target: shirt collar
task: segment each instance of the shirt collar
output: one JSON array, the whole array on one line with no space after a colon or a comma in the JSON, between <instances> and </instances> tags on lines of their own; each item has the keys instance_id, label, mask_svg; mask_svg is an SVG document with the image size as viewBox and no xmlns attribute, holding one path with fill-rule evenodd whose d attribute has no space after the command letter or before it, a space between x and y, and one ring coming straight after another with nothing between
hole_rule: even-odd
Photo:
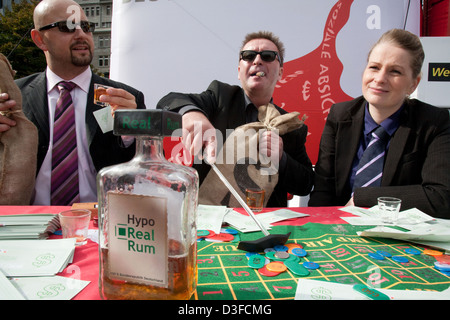
<instances>
[{"instance_id":1,"label":"shirt collar","mask_svg":"<svg viewBox=\"0 0 450 320\"><path fill-rule=\"evenodd\" d=\"M75 83L79 88L87 93L88 93L92 75L92 72L90 68L88 68L83 72L74 78L70 80L65 80L60 77L53 72L48 66L46 71L47 81L47 87L48 93L53 90L58 83L62 81L70 81Z\"/></svg>"},{"instance_id":2,"label":"shirt collar","mask_svg":"<svg viewBox=\"0 0 450 320\"><path fill-rule=\"evenodd\" d=\"M244 93L245 103L245 109L250 105L251 105L255 106L256 110L257 108L250 99L247 95L247 94ZM273 105L273 98L271 98L269 103L272 103Z\"/></svg>"},{"instance_id":3,"label":"shirt collar","mask_svg":"<svg viewBox=\"0 0 450 320\"><path fill-rule=\"evenodd\" d=\"M244 94L245 102L245 109L247 109L247 107L251 104L253 104L250 99L246 94Z\"/></svg>"},{"instance_id":4,"label":"shirt collar","mask_svg":"<svg viewBox=\"0 0 450 320\"><path fill-rule=\"evenodd\" d=\"M398 128L400 123L400 115L404 107L404 103L400 109L396 111L396 112L386 119L380 124L386 131L391 137ZM367 101L365 106L364 127L364 135L368 135L379 126L373 119L370 114Z\"/></svg>"}]
</instances>

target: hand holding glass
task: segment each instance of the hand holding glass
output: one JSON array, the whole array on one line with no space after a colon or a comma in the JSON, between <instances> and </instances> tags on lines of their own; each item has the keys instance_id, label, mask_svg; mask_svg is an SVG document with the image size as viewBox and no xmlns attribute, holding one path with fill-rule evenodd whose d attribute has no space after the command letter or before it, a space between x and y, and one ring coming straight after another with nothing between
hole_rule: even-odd
<instances>
[{"instance_id":1,"label":"hand holding glass","mask_svg":"<svg viewBox=\"0 0 450 320\"><path fill-rule=\"evenodd\" d=\"M94 103L101 106L105 107L106 106L110 106L109 103L104 102L100 101L100 97L101 95L105 95L107 94L106 91L108 88L113 88L111 87L106 85L95 83L94 86Z\"/></svg>"}]
</instances>

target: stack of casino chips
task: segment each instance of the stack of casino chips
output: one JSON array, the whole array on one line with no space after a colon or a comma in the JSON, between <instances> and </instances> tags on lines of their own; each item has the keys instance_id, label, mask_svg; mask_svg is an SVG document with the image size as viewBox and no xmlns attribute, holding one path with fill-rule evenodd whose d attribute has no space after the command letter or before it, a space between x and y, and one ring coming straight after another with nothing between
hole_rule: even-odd
<instances>
[{"instance_id":1,"label":"stack of casino chips","mask_svg":"<svg viewBox=\"0 0 450 320\"><path fill-rule=\"evenodd\" d=\"M265 249L264 251L264 255L254 252L247 252L246 256L248 259L248 266L252 268L257 269L260 274L269 277L274 277L288 270L294 274L300 276L307 276L310 274L310 270L314 270L319 268L318 263L307 261L301 262L301 258L307 256L307 253L300 244L292 243L287 243L287 244Z\"/></svg>"},{"instance_id":2,"label":"stack of casino chips","mask_svg":"<svg viewBox=\"0 0 450 320\"><path fill-rule=\"evenodd\" d=\"M221 228L220 233L217 233L211 230L197 230L197 241L203 241L203 240L211 242L239 242L240 238L238 234L238 231L230 228Z\"/></svg>"},{"instance_id":3,"label":"stack of casino chips","mask_svg":"<svg viewBox=\"0 0 450 320\"><path fill-rule=\"evenodd\" d=\"M450 276L450 255L447 255L442 254L435 256L435 257L437 261L434 264L435 268L445 275Z\"/></svg>"}]
</instances>

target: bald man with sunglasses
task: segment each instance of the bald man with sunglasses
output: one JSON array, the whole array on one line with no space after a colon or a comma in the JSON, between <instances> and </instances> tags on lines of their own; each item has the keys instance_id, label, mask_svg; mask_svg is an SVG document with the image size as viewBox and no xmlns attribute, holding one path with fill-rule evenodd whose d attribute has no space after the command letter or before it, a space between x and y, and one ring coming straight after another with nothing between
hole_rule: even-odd
<instances>
[{"instance_id":1,"label":"bald man with sunglasses","mask_svg":"<svg viewBox=\"0 0 450 320\"><path fill-rule=\"evenodd\" d=\"M183 114L183 142L190 153L201 158L205 155L208 161L215 162L217 137L208 134L209 140L202 137L206 132L210 133L217 128L225 139L227 129L234 129L244 124L257 121L258 108L271 102L276 83L281 79L283 72L284 46L278 37L269 32L261 31L248 34L245 38L239 54L238 77L242 86L233 86L216 80L211 83L207 90L199 94L170 93L159 101L157 107L179 112ZM287 193L295 195L307 195L311 190L313 183L313 172L311 162L306 152L305 145L307 133L307 125L303 126L280 137L274 131L268 131L264 133L259 145L260 152L279 159L279 181L267 204L268 207L287 207ZM211 167L204 163L198 164L194 163L202 184ZM287 112L276 105L277 110L283 115ZM199 125L201 124L201 130L195 130Z\"/></svg>"},{"instance_id":2,"label":"bald man with sunglasses","mask_svg":"<svg viewBox=\"0 0 450 320\"><path fill-rule=\"evenodd\" d=\"M134 140L114 136L112 132L103 133L93 113L103 107L94 104L94 83L103 84L114 88L107 89L107 95L102 95L99 100L111 104L111 110L145 108L144 97L141 92L127 85L93 74L90 68L94 49L93 32L96 25L88 21L79 4L71 0L43 0L36 6L33 17L35 27L30 33L35 44L44 52L47 63L47 70L15 81L22 91L23 103L22 108L25 114L38 128L39 138L36 185L34 198L32 203L42 205L57 204L50 202L52 156L53 126L56 104L59 97L58 82L69 81L76 85L70 94L73 101L76 132L80 202L97 202L96 179L97 172L103 167L127 161L133 157L135 152ZM0 111L7 111L16 102L8 99L8 95L4 92L0 97ZM0 115L0 133L15 125L14 121ZM67 205L71 203L60 203L60 205Z\"/></svg>"}]
</instances>

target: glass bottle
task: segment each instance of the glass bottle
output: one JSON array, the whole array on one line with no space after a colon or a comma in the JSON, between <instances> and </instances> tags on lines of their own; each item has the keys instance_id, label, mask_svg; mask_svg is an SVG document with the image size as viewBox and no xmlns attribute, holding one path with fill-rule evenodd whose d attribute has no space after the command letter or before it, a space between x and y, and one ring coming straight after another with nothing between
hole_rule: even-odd
<instances>
[{"instance_id":1,"label":"glass bottle","mask_svg":"<svg viewBox=\"0 0 450 320\"><path fill-rule=\"evenodd\" d=\"M100 275L99 283L101 297L107 299L189 299L195 290L197 282L197 254L196 215L198 196L198 175L194 169L169 162L164 158L162 150L163 137L181 131L181 117L178 113L160 110L116 110L114 120L114 134L136 136L136 155L131 161L102 169L98 174L97 181L99 211Z\"/></svg>"}]
</instances>

